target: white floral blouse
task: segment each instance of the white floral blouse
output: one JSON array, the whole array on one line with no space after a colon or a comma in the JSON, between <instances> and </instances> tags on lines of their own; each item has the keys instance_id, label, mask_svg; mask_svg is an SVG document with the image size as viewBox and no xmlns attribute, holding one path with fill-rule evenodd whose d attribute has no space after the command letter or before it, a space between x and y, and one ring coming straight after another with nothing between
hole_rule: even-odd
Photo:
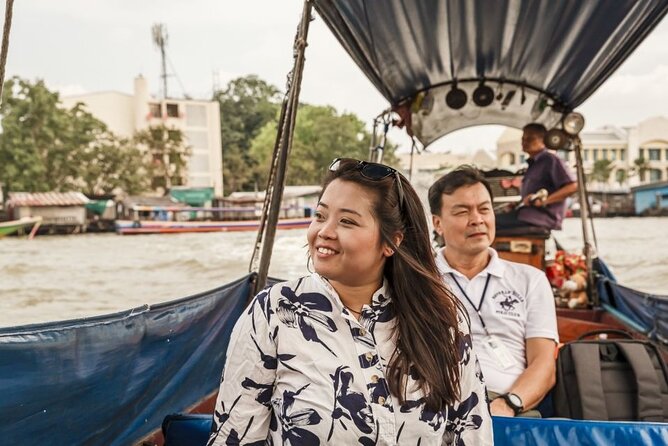
<instances>
[{"instance_id":1,"label":"white floral blouse","mask_svg":"<svg viewBox=\"0 0 668 446\"><path fill-rule=\"evenodd\" d=\"M276 284L258 294L237 323L232 334L215 410L213 428L208 445L321 445L418 445L423 446L447 444L484 446L493 444L491 423L481 371L474 353L466 323L459 321L465 340L460 347L461 362L461 402L435 414L425 408L423 394L418 390L412 377L408 379L407 400L402 406L390 392L386 380L387 363L396 346L391 336L394 323L392 302L384 285L374 294L371 305L364 305L359 321L345 308L333 287L321 276L314 274L297 280Z\"/></svg>"}]
</instances>

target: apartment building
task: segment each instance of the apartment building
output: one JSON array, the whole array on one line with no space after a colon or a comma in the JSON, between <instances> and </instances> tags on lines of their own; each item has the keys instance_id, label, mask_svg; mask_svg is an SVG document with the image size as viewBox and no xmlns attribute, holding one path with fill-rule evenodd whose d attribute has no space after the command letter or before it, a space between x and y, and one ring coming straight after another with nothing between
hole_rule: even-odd
<instances>
[{"instance_id":1,"label":"apartment building","mask_svg":"<svg viewBox=\"0 0 668 446\"><path fill-rule=\"evenodd\" d=\"M134 81L134 92L130 94L114 91L98 92L62 97L63 106L71 107L80 102L86 105L88 111L107 125L111 131L120 136L130 138L135 132L163 123L167 128L179 129L184 133L187 143L192 149L187 168L186 187L213 187L216 196L223 196L221 132L219 105L217 101L185 99L158 99L150 96L147 80L140 75Z\"/></svg>"}]
</instances>

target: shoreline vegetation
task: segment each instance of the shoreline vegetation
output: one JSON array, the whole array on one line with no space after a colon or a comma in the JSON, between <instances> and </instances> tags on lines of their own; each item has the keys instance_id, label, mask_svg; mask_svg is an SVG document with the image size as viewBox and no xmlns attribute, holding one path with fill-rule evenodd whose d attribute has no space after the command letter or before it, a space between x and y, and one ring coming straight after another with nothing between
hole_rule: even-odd
<instances>
[{"instance_id":1,"label":"shoreline vegetation","mask_svg":"<svg viewBox=\"0 0 668 446\"><path fill-rule=\"evenodd\" d=\"M184 171L191 149L183 132L163 124L135 134L130 138L120 138L80 103L69 109L63 107L59 94L48 89L42 79L33 81L14 77L5 82L0 113L2 128L0 135L0 183L6 196L8 192L56 192L79 191L88 195L162 193L171 185L183 185ZM223 153L223 182L225 194L265 189L274 143L282 96L278 88L253 75L233 79L211 98L220 105L221 149ZM291 185L317 184L323 166L336 156L366 158L372 138L363 121L353 113L339 113L334 107L313 105L302 103L297 120L287 181ZM386 163L396 164L398 160L394 155L397 146L388 141L385 145Z\"/></svg>"}]
</instances>

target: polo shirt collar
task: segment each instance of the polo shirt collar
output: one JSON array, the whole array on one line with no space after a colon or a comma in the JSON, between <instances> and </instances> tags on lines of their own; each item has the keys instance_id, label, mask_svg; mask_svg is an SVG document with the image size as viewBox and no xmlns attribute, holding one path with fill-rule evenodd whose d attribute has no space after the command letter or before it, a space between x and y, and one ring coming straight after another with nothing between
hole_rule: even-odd
<instances>
[{"instance_id":1,"label":"polo shirt collar","mask_svg":"<svg viewBox=\"0 0 668 446\"><path fill-rule=\"evenodd\" d=\"M535 162L540 158L546 153L547 153L547 149L544 147L532 157L530 157L527 159L527 163L529 164L533 164Z\"/></svg>"},{"instance_id":2,"label":"polo shirt collar","mask_svg":"<svg viewBox=\"0 0 668 446\"><path fill-rule=\"evenodd\" d=\"M497 252L489 246L488 251L490 255L490 259L487 265L478 275L485 274L489 274L500 278L504 276L505 266L499 257ZM446 247L442 247L437 253L436 260L437 268L442 275L453 273L459 276L464 276L458 271L450 266L445 258L444 253Z\"/></svg>"}]
</instances>

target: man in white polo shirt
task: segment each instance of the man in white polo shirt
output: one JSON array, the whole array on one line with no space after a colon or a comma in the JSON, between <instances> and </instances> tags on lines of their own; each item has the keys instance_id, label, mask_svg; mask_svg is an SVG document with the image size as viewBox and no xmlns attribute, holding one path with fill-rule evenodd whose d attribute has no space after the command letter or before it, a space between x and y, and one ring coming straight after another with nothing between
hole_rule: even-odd
<instances>
[{"instance_id":1,"label":"man in white polo shirt","mask_svg":"<svg viewBox=\"0 0 668 446\"><path fill-rule=\"evenodd\" d=\"M444 280L461 301L469 313L473 340L491 400L490 408L493 415L510 416L541 416L534 409L555 384L555 365L554 354L558 336L554 300L551 288L544 273L531 266L502 260L491 246L495 236L495 220L492 203L492 193L489 184L478 170L469 166L462 166L437 180L429 189L429 199L435 231L444 238L445 246L437 253L437 264Z\"/></svg>"}]
</instances>

